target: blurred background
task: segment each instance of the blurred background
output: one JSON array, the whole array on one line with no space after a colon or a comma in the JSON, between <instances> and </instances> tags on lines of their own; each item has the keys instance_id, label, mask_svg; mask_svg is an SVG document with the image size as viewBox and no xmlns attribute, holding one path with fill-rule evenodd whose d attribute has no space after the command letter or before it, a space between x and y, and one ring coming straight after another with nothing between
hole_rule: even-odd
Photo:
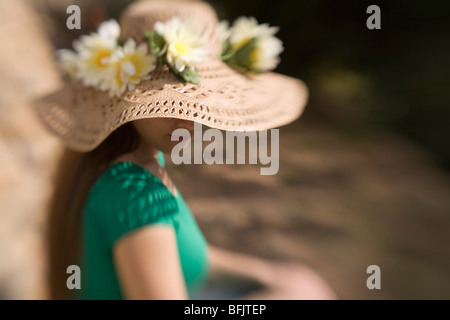
<instances>
[{"instance_id":1,"label":"blurred background","mask_svg":"<svg viewBox=\"0 0 450 320\"><path fill-rule=\"evenodd\" d=\"M208 241L219 246L272 259L304 262L316 268L333 286L341 299L450 299L450 148L449 143L450 61L449 21L450 1L334 1L330 0L304 1L210 0L220 19L232 21L240 15L255 16L259 22L281 27L278 35L285 47L277 72L303 79L309 87L311 96L303 116L297 121L280 129L280 170L275 176L260 176L259 165L167 165L172 177L193 211ZM99 23L109 18L117 18L129 0L27 0L0 0L0 216L0 299L46 299L46 267L42 237L45 232L45 206L51 191L51 179L62 145L40 125L30 108L33 99L58 87L61 79L54 63L54 49L71 47L72 41L84 33L95 31ZM66 7L75 3L81 7L82 30L68 30ZM380 5L382 30L368 30L366 8L372 4ZM381 290L368 290L366 268L374 264L381 268Z\"/></svg>"}]
</instances>

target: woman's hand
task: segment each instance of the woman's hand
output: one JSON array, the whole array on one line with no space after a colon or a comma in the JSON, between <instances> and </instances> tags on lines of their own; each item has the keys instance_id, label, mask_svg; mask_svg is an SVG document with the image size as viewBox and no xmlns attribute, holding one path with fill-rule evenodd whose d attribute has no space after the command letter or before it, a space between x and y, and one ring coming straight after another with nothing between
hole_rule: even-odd
<instances>
[{"instance_id":1,"label":"woman's hand","mask_svg":"<svg viewBox=\"0 0 450 320\"><path fill-rule=\"evenodd\" d=\"M301 263L289 262L278 262L266 261L271 270L271 276L266 279L265 285L267 289L249 295L244 298L249 299L276 299L313 300L323 300L338 299L330 285L315 271L311 268Z\"/></svg>"},{"instance_id":2,"label":"woman's hand","mask_svg":"<svg viewBox=\"0 0 450 320\"><path fill-rule=\"evenodd\" d=\"M233 252L215 247L209 246L211 270L212 274L220 277L229 278L240 278L260 283L264 288L241 298L246 299L251 299L272 300L281 299L285 300L292 299L299 300L303 299L308 300L313 300L317 299L321 300L336 299L336 295L329 284L316 272L311 268L301 263L268 261L260 258Z\"/></svg>"}]
</instances>

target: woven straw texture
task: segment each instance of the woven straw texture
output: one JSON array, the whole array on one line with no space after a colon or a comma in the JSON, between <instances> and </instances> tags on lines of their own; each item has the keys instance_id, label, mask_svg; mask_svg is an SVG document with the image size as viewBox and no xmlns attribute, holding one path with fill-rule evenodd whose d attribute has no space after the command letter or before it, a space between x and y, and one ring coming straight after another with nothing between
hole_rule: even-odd
<instances>
[{"instance_id":1,"label":"woven straw texture","mask_svg":"<svg viewBox=\"0 0 450 320\"><path fill-rule=\"evenodd\" d=\"M213 59L195 65L199 70L200 84L183 83L164 66L159 66L151 74L151 79L141 82L134 90L125 92L121 97L110 98L107 93L85 86L78 82L69 82L60 90L48 95L37 102L35 108L39 116L48 129L61 138L68 147L81 152L92 150L102 142L110 133L123 124L134 120L153 117L170 117L200 122L209 127L227 130L260 130L282 126L298 118L301 114L307 101L308 92L304 83L300 80L271 72L257 75L243 75L231 69L219 59L221 45L216 31L217 19L215 12L209 5L201 2L165 2L143 1L132 5L125 10L120 20L122 31L122 40L133 38L139 42L144 41L144 32L152 29L156 21L165 21L176 15L181 19L191 21L204 29L204 36L209 38Z\"/></svg>"}]
</instances>

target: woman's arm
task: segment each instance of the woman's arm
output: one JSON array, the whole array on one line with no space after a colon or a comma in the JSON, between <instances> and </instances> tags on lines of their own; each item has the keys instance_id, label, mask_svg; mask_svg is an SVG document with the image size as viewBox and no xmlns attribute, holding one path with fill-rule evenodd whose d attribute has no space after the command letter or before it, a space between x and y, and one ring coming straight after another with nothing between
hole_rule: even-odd
<instances>
[{"instance_id":1,"label":"woman's arm","mask_svg":"<svg viewBox=\"0 0 450 320\"><path fill-rule=\"evenodd\" d=\"M240 253L233 252L210 245L208 245L211 277L215 279L233 278L256 282L262 284L270 284L273 280L273 275L270 263L260 258Z\"/></svg>"},{"instance_id":2,"label":"woman's arm","mask_svg":"<svg viewBox=\"0 0 450 320\"><path fill-rule=\"evenodd\" d=\"M120 283L126 299L135 299L176 300L187 299L188 296L180 263L175 233L173 229L167 226L155 225L140 228L121 238L116 244L114 248L114 259Z\"/></svg>"},{"instance_id":3,"label":"woman's arm","mask_svg":"<svg viewBox=\"0 0 450 320\"><path fill-rule=\"evenodd\" d=\"M240 253L236 253L209 245L209 250L211 273L212 278L219 282L220 277L224 281L239 279L244 283L250 281L262 285L261 289L255 290L240 298L243 299L261 299L265 300L274 299L303 299L308 300L317 299L321 300L337 298L335 293L329 284L316 272L311 268L303 264L294 262L281 262L265 260L260 258Z\"/></svg>"}]
</instances>

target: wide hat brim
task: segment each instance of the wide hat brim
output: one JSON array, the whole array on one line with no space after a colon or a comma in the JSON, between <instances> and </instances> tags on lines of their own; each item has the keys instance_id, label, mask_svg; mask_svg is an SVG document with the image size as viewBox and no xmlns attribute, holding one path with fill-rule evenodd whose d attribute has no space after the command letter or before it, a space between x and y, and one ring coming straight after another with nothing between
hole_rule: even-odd
<instances>
[{"instance_id":1,"label":"wide hat brim","mask_svg":"<svg viewBox=\"0 0 450 320\"><path fill-rule=\"evenodd\" d=\"M35 110L47 128L63 140L67 147L80 152L86 152L92 150L117 128L130 121L147 118L167 117L195 121L212 128L244 131L270 129L285 125L297 119L302 113L307 102L308 92L306 85L301 80L271 72L259 74L242 74L232 69L221 60L211 60L196 64L200 75L200 81L198 85L182 82L164 66L158 66L151 74L151 79L143 81L132 90L126 92L120 97L110 97L107 92L85 86L80 82L68 82L60 89L38 100L35 104Z\"/></svg>"}]
</instances>

